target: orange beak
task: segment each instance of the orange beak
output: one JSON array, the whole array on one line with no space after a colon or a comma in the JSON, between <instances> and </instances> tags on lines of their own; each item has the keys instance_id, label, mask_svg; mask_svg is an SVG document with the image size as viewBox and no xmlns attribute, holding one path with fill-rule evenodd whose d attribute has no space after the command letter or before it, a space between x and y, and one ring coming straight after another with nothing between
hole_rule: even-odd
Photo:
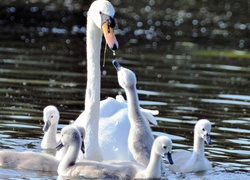
<instances>
[{"instance_id":1,"label":"orange beak","mask_svg":"<svg viewBox=\"0 0 250 180\"><path fill-rule=\"evenodd\" d=\"M106 42L111 50L117 50L119 46L119 45L116 38L114 33L114 29L110 27L108 21L104 23L103 22L102 28Z\"/></svg>"}]
</instances>

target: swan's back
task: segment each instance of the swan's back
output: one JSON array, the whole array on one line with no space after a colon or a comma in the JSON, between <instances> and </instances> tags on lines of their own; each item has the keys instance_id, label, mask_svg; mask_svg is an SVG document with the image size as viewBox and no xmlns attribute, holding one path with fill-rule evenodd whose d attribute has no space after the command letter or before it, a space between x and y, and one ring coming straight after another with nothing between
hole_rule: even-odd
<instances>
[{"instance_id":1,"label":"swan's back","mask_svg":"<svg viewBox=\"0 0 250 180\"><path fill-rule=\"evenodd\" d=\"M127 108L127 106L125 102L121 102L116 99L112 98L113 97L109 97L104 100L100 101L100 118L105 118L113 116L113 115L119 111L124 108Z\"/></svg>"},{"instance_id":2,"label":"swan's back","mask_svg":"<svg viewBox=\"0 0 250 180\"><path fill-rule=\"evenodd\" d=\"M182 150L179 151L174 153L173 152L172 156L174 163L174 164L168 167L174 172L191 172L206 171L212 168L212 166L210 162L208 161L206 157L199 158L194 156L192 158L193 153L188 151Z\"/></svg>"},{"instance_id":3,"label":"swan's back","mask_svg":"<svg viewBox=\"0 0 250 180\"><path fill-rule=\"evenodd\" d=\"M99 144L101 148L101 151L103 155L103 160L129 160L128 151L128 137L130 126L129 120L128 119L127 108L123 108L117 112L112 116L108 118L101 118L99 122Z\"/></svg>"},{"instance_id":4,"label":"swan's back","mask_svg":"<svg viewBox=\"0 0 250 180\"><path fill-rule=\"evenodd\" d=\"M79 176L87 178L96 179L116 179L123 180L128 179L128 180L133 178L137 172L138 166L133 166L130 162L126 163L118 163L114 165L91 161L83 161L85 162L80 162L75 164L75 165L70 167L66 169L63 173L59 174L60 176L71 177L75 177Z\"/></svg>"},{"instance_id":5,"label":"swan's back","mask_svg":"<svg viewBox=\"0 0 250 180\"><path fill-rule=\"evenodd\" d=\"M1 150L0 153L0 165L1 167L18 169L22 169L40 171L56 171L59 163L59 161L57 160L52 156L48 154L39 153L33 152L17 152L10 150Z\"/></svg>"},{"instance_id":6,"label":"swan's back","mask_svg":"<svg viewBox=\"0 0 250 180\"><path fill-rule=\"evenodd\" d=\"M182 172L184 170L187 163L188 159L190 159L192 155L192 152L191 152L184 150L180 150L180 151L172 153L172 156L174 163L172 166L169 166L170 169L175 172Z\"/></svg>"}]
</instances>

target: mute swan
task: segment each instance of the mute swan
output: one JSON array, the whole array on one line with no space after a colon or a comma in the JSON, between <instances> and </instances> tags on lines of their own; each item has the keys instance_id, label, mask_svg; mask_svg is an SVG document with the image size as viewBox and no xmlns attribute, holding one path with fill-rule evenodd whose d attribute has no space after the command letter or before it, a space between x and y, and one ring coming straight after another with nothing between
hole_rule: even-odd
<instances>
[{"instance_id":1,"label":"mute swan","mask_svg":"<svg viewBox=\"0 0 250 180\"><path fill-rule=\"evenodd\" d=\"M99 0L93 2L88 12L87 23L87 83L85 99L85 111L76 119L75 124L81 125L86 129L85 148L85 155L86 159L99 161L104 160L118 159L123 160L128 160L129 158L127 150L127 141L130 125L127 116L127 108L116 109L113 114L109 114L109 117L100 118L100 54L102 35L102 31L110 49L115 50L118 48L118 43L114 35L113 29L115 25L114 17L115 11L111 3L105 0ZM114 106L111 107L107 105L111 103L103 104L102 108L107 107L106 109L113 109Z\"/></svg>"},{"instance_id":2,"label":"mute swan","mask_svg":"<svg viewBox=\"0 0 250 180\"><path fill-rule=\"evenodd\" d=\"M12 150L1 150L0 153L0 166L5 168L22 169L30 170L43 171L57 171L57 169L59 162L54 156L47 154L43 153L31 152L16 152Z\"/></svg>"},{"instance_id":3,"label":"mute swan","mask_svg":"<svg viewBox=\"0 0 250 180\"><path fill-rule=\"evenodd\" d=\"M130 70L126 68L124 68L118 63L119 62L115 60L114 59L113 64L117 71L118 80L119 84L125 91L127 97L128 107L128 115L131 127L129 132L128 141L129 142L128 147L132 155L134 160L135 160L139 163L145 166L147 166L148 163L150 158L150 153L152 145L154 141L154 139L150 126L148 122L143 116L140 111L138 96L136 90L136 77L134 73Z\"/></svg>"},{"instance_id":4,"label":"mute swan","mask_svg":"<svg viewBox=\"0 0 250 180\"><path fill-rule=\"evenodd\" d=\"M211 129L211 125L210 121L205 119L200 119L196 124L194 130L194 143L193 152L186 151L184 150L173 153L173 155L174 165L169 167L172 171L177 172L191 172L206 171L212 168L211 164L205 156L204 153L204 140L209 145L213 144L212 143L210 136Z\"/></svg>"},{"instance_id":5,"label":"mute swan","mask_svg":"<svg viewBox=\"0 0 250 180\"><path fill-rule=\"evenodd\" d=\"M103 34L110 49L115 50L118 48L118 43L114 35L114 31L115 23L114 16L115 12L114 8L110 2L106 0L97 0L92 3L89 9L87 19L87 79L87 83L85 99L85 110L76 121L75 123L81 125L85 128L86 133L85 144L85 157L88 159L101 161L102 157L98 141L99 118L100 96L100 52L101 48L102 34Z\"/></svg>"},{"instance_id":6,"label":"mute swan","mask_svg":"<svg viewBox=\"0 0 250 180\"><path fill-rule=\"evenodd\" d=\"M62 129L61 134L61 143L59 144L57 149L63 148L67 148L67 151L60 163L57 171L60 177L73 177L80 176L86 178L111 179L125 179L142 178L146 179L153 178L161 178L161 156L167 156L170 164L173 164L171 156L172 142L168 137L164 136L157 137L152 147L151 156L150 161L147 167L134 162L118 162L114 161L105 163L104 162L88 161L88 160L81 162L75 163L78 154L80 143L80 135L74 126L67 126Z\"/></svg>"},{"instance_id":7,"label":"mute swan","mask_svg":"<svg viewBox=\"0 0 250 180\"><path fill-rule=\"evenodd\" d=\"M44 127L43 125L44 136L42 140L41 145L42 149L55 149L59 141L57 134L57 128L58 122L60 117L58 109L54 106L51 105L47 106L46 106L43 111L43 115Z\"/></svg>"},{"instance_id":8,"label":"mute swan","mask_svg":"<svg viewBox=\"0 0 250 180\"><path fill-rule=\"evenodd\" d=\"M102 35L102 31L111 50L116 50L118 47L118 43L114 35L113 29L115 26L114 16L115 12L114 8L111 3L105 0L99 0L93 2L88 12L87 23L87 83L85 99L85 111L79 115L79 116L74 123L84 127L86 131L85 146L85 155L86 159L99 161L104 160L129 160L128 151L127 152L128 146L127 142L130 125L128 120L127 109L124 105L124 103L114 98L109 98L100 102L100 54ZM155 124L156 121L150 112L146 112L147 117L152 119ZM108 109L113 111L108 113L104 113Z\"/></svg>"}]
</instances>

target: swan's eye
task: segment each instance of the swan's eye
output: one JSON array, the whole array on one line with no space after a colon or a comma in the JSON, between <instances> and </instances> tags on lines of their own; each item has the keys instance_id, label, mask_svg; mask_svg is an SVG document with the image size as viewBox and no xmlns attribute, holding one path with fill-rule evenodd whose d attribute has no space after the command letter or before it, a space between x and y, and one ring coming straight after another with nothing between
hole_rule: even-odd
<instances>
[{"instance_id":1,"label":"swan's eye","mask_svg":"<svg viewBox=\"0 0 250 180\"><path fill-rule=\"evenodd\" d=\"M166 149L168 147L164 146L163 145L163 149Z\"/></svg>"},{"instance_id":2,"label":"swan's eye","mask_svg":"<svg viewBox=\"0 0 250 180\"><path fill-rule=\"evenodd\" d=\"M53 115L51 115L50 118L53 118Z\"/></svg>"},{"instance_id":3,"label":"swan's eye","mask_svg":"<svg viewBox=\"0 0 250 180\"><path fill-rule=\"evenodd\" d=\"M109 24L108 25L108 30L110 28L114 28L116 24L115 19L112 17L108 15L104 14L101 12L99 12L101 16L101 24L103 25L105 23Z\"/></svg>"},{"instance_id":4,"label":"swan's eye","mask_svg":"<svg viewBox=\"0 0 250 180\"><path fill-rule=\"evenodd\" d=\"M202 130L203 131L205 131L204 127Z\"/></svg>"}]
</instances>

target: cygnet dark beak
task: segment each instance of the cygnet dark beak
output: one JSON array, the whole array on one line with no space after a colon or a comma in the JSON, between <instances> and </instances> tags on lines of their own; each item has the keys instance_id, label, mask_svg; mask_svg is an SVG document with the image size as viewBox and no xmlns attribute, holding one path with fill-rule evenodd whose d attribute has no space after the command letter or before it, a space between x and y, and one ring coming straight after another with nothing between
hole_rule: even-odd
<instances>
[{"instance_id":1,"label":"cygnet dark beak","mask_svg":"<svg viewBox=\"0 0 250 180\"><path fill-rule=\"evenodd\" d=\"M170 164L173 165L174 163L172 159L171 153L169 151L167 154L167 158Z\"/></svg>"},{"instance_id":2,"label":"cygnet dark beak","mask_svg":"<svg viewBox=\"0 0 250 180\"><path fill-rule=\"evenodd\" d=\"M52 123L48 120L49 121L46 121L43 127L43 131L46 132L47 132L51 124Z\"/></svg>"},{"instance_id":3,"label":"cygnet dark beak","mask_svg":"<svg viewBox=\"0 0 250 180\"><path fill-rule=\"evenodd\" d=\"M122 67L117 60L113 60L112 63L114 67L115 67L118 72Z\"/></svg>"},{"instance_id":4,"label":"cygnet dark beak","mask_svg":"<svg viewBox=\"0 0 250 180\"><path fill-rule=\"evenodd\" d=\"M60 141L58 145L57 145L55 149L58 151L64 147L62 146L64 146L62 142Z\"/></svg>"}]
</instances>

